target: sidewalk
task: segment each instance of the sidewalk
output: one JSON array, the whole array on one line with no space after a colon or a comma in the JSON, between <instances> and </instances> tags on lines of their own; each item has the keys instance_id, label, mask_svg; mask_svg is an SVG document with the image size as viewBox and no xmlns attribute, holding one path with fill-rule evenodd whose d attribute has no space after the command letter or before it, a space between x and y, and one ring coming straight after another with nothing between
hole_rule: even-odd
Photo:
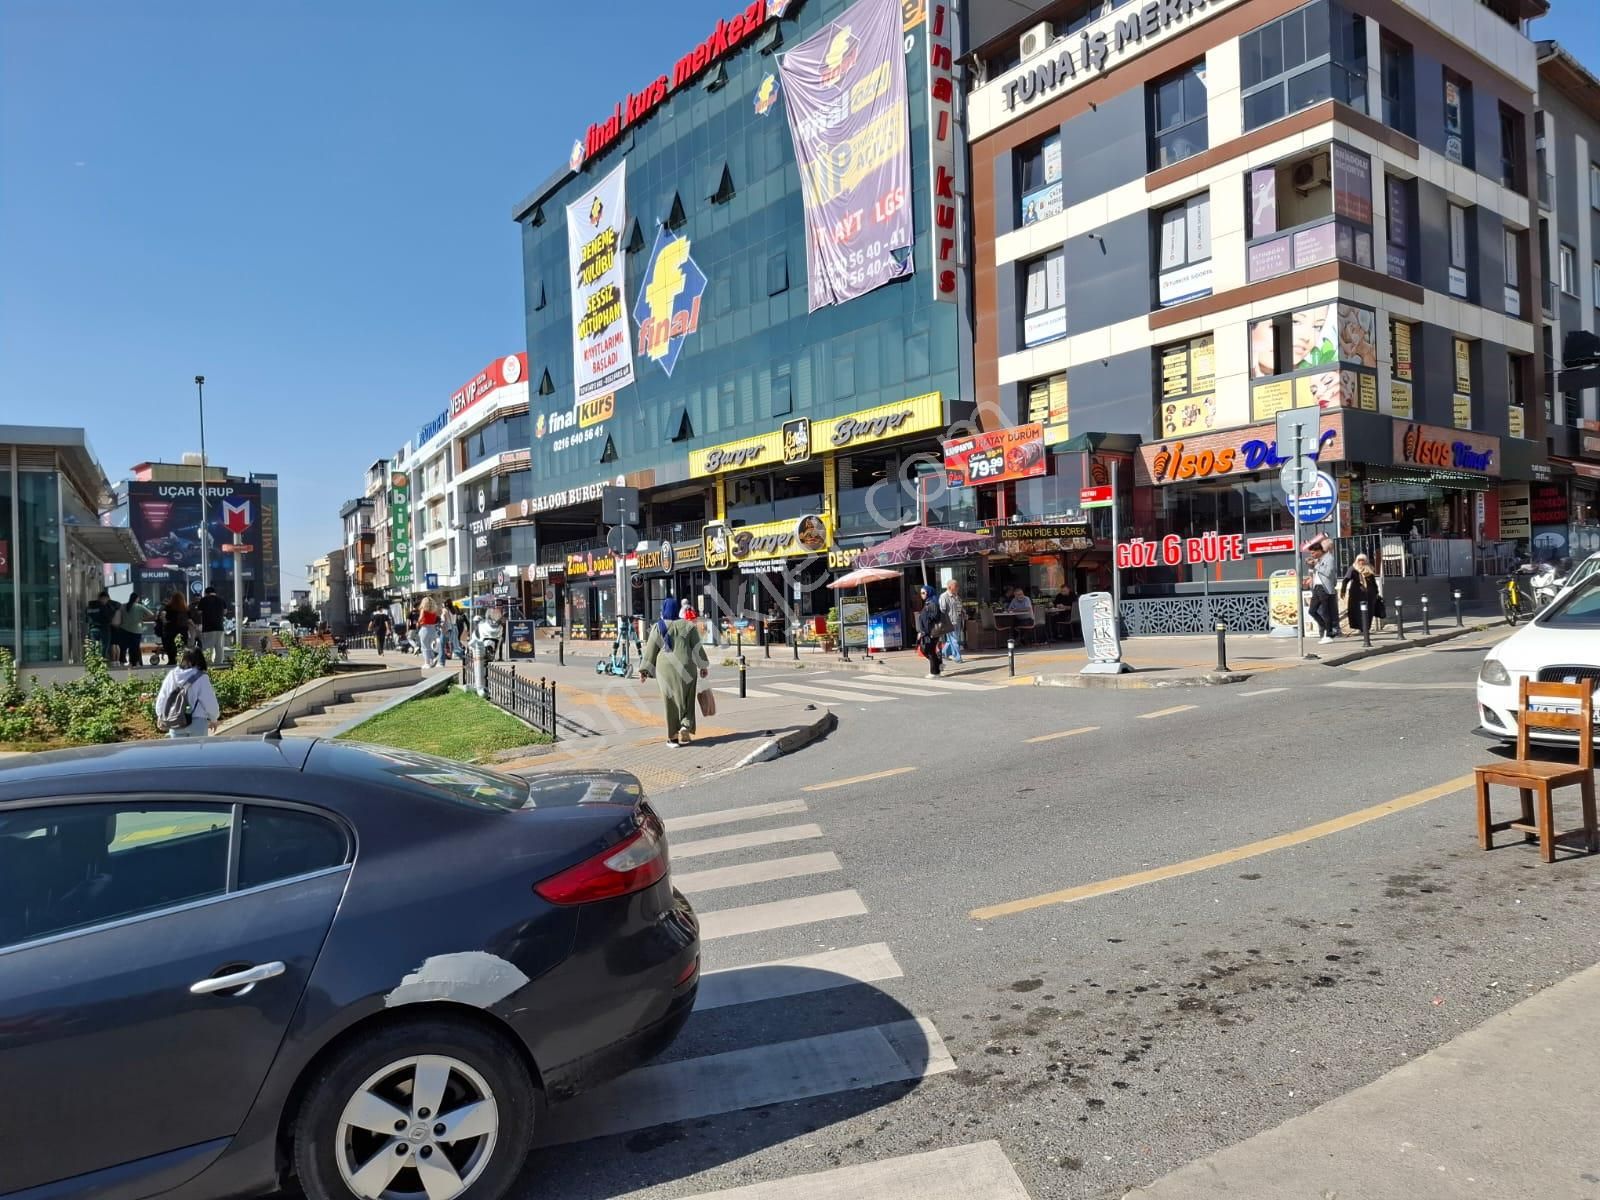
<instances>
[{"instance_id":1,"label":"sidewalk","mask_svg":"<svg viewBox=\"0 0 1600 1200\"><path fill-rule=\"evenodd\" d=\"M1600 1197L1600 1146L1594 1138L1595 1080L1600 1074L1600 965L1570 977L1361 1088L1271 1130L1184 1167L1147 1187L1128 1192L1126 1200L1320 1200L1329 1196L1365 1200L1457 1200L1462 1196L1495 1200L1593 1200Z\"/></svg>"}]
</instances>

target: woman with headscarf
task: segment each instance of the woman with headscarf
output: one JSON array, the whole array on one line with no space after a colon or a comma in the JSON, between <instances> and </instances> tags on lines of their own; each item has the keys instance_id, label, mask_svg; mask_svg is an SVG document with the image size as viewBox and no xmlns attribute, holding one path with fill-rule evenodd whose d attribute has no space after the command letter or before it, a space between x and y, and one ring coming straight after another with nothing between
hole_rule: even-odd
<instances>
[{"instance_id":1,"label":"woman with headscarf","mask_svg":"<svg viewBox=\"0 0 1600 1200\"><path fill-rule=\"evenodd\" d=\"M696 679L708 676L709 663L698 626L681 618L679 600L670 596L662 602L660 619L651 628L643 653L640 675L641 680L655 676L663 700L669 744L688 745L696 729Z\"/></svg>"},{"instance_id":2,"label":"woman with headscarf","mask_svg":"<svg viewBox=\"0 0 1600 1200\"><path fill-rule=\"evenodd\" d=\"M921 589L922 606L916 616L919 648L928 662L930 676L941 675L942 662L941 643L951 627L940 607L935 589L925 584Z\"/></svg>"},{"instance_id":3,"label":"woman with headscarf","mask_svg":"<svg viewBox=\"0 0 1600 1200\"><path fill-rule=\"evenodd\" d=\"M1362 609L1365 604L1367 621L1380 623L1385 614L1377 578L1367 556L1363 553L1356 556L1351 567L1340 582L1340 592L1345 597L1348 624L1357 633L1363 632Z\"/></svg>"}]
</instances>

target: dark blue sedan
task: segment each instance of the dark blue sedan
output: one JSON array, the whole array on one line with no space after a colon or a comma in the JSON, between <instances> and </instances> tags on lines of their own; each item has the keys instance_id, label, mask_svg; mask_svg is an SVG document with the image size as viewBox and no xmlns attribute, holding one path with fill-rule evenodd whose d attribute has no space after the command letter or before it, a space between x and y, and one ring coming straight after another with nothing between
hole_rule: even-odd
<instances>
[{"instance_id":1,"label":"dark blue sedan","mask_svg":"<svg viewBox=\"0 0 1600 1200\"><path fill-rule=\"evenodd\" d=\"M261 1194L294 1180L312 1200L495 1200L513 1184L547 1104L622 1072L668 1045L689 1015L698 986L699 940L695 914L670 885L665 830L630 774L553 774L528 781L422 755L309 740L214 739L144 743L28 756L0 770L0 1091L5 1095L0 1197L200 1200Z\"/></svg>"}]
</instances>

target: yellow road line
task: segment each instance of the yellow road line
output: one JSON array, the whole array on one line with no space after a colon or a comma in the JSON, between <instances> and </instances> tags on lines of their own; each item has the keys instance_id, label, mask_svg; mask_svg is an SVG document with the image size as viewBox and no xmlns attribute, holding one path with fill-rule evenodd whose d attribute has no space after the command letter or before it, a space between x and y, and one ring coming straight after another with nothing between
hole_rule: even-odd
<instances>
[{"instance_id":1,"label":"yellow road line","mask_svg":"<svg viewBox=\"0 0 1600 1200\"><path fill-rule=\"evenodd\" d=\"M849 778L824 783L805 786L799 790L806 792L814 792L832 789L877 780L915 771L917 768L913 766L905 766Z\"/></svg>"},{"instance_id":2,"label":"yellow road line","mask_svg":"<svg viewBox=\"0 0 1600 1200\"><path fill-rule=\"evenodd\" d=\"M1153 719L1175 714L1194 709L1196 705L1189 704L1176 706L1139 715L1139 719Z\"/></svg>"},{"instance_id":3,"label":"yellow road line","mask_svg":"<svg viewBox=\"0 0 1600 1200\"><path fill-rule=\"evenodd\" d=\"M1052 905L1070 903L1233 864L1254 857L1335 834L1470 788L1475 778L1470 774L1311 826L1227 850L1148 870L1035 896L972 910L969 915L976 920L986 920Z\"/></svg>"},{"instance_id":4,"label":"yellow road line","mask_svg":"<svg viewBox=\"0 0 1600 1200\"><path fill-rule=\"evenodd\" d=\"M1083 734L1096 731L1101 727L1089 726L1039 736L1025 739L1025 744L1031 744L1049 741Z\"/></svg>"}]
</instances>

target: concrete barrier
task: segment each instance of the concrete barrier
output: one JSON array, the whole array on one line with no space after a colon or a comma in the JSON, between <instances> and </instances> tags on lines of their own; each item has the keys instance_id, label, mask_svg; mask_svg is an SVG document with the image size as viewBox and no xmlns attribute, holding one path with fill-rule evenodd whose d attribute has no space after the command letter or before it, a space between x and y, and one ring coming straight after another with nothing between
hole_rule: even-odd
<instances>
[{"instance_id":1,"label":"concrete barrier","mask_svg":"<svg viewBox=\"0 0 1600 1200\"><path fill-rule=\"evenodd\" d=\"M325 677L229 719L219 726L218 735L243 735L264 733L277 726L286 708L290 720L317 712L361 693L411 685L421 681L422 671L419 666L406 666L368 672L344 672Z\"/></svg>"}]
</instances>

